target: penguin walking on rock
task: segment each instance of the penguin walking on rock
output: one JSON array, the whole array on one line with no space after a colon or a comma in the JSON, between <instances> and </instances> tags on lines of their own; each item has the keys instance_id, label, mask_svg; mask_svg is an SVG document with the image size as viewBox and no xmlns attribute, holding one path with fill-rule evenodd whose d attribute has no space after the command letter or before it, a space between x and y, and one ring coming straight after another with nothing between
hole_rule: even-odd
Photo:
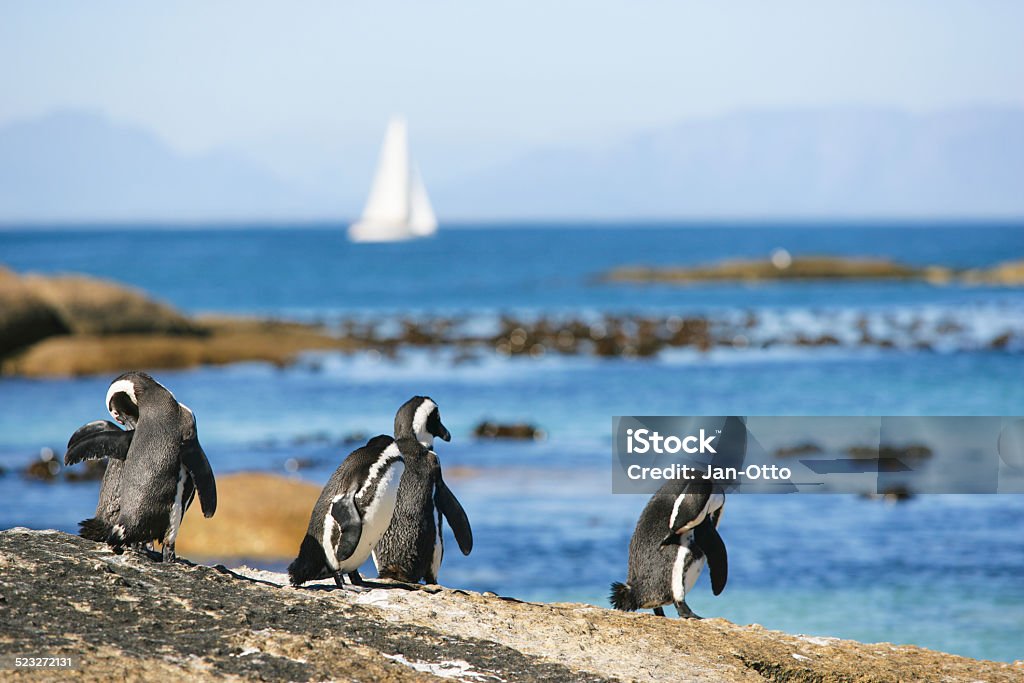
<instances>
[{"instance_id":1,"label":"penguin walking on rock","mask_svg":"<svg viewBox=\"0 0 1024 683\"><path fill-rule=\"evenodd\" d=\"M400 485L394 517L372 553L379 577L415 583L422 580L429 584L436 584L444 551L441 516L448 520L462 553L469 556L473 543L470 523L461 505L443 480L439 461L432 449L435 437L450 441L450 433L441 422L438 405L428 397L416 396L405 403L396 414L394 427L396 442L404 457L406 469Z\"/></svg>"},{"instance_id":2,"label":"penguin walking on rock","mask_svg":"<svg viewBox=\"0 0 1024 683\"><path fill-rule=\"evenodd\" d=\"M724 506L724 494L709 482L687 482L669 481L651 498L640 516L630 543L627 583L612 583L610 600L613 607L626 611L652 608L657 616L664 616L663 605L674 604L681 618L699 618L686 603L686 597L693 588L705 564L709 565L713 594L719 595L727 583L728 565L726 547L717 530Z\"/></svg>"},{"instance_id":3,"label":"penguin walking on rock","mask_svg":"<svg viewBox=\"0 0 1024 683\"><path fill-rule=\"evenodd\" d=\"M91 422L76 430L69 441L64 464L71 465L86 459L108 458L95 516L80 523L80 535L91 540L108 542L118 554L127 545L144 545L156 540L162 541L164 562L174 561L174 546L183 515L198 491L204 516L210 517L215 513L217 500L215 479L206 455L198 440L195 415L187 406L178 402L166 388L146 373L130 372L117 377L108 388L106 403L110 413L126 430L109 421Z\"/></svg>"},{"instance_id":4,"label":"penguin walking on rock","mask_svg":"<svg viewBox=\"0 0 1024 683\"><path fill-rule=\"evenodd\" d=\"M308 581L332 576L339 587L346 588L343 576L347 575L356 590L363 582L358 570L391 523L405 466L403 454L391 436L379 435L349 454L332 475L323 489L313 509L306 534L301 543L298 555L287 569L292 585L298 586Z\"/></svg>"}]
</instances>

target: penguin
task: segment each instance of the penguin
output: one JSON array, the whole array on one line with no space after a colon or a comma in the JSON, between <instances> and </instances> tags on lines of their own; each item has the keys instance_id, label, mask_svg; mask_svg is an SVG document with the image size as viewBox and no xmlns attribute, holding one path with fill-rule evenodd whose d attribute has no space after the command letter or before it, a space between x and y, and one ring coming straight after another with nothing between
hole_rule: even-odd
<instances>
[{"instance_id":1,"label":"penguin","mask_svg":"<svg viewBox=\"0 0 1024 683\"><path fill-rule=\"evenodd\" d=\"M450 441L451 435L441 422L437 404L430 397L416 396L404 403L396 414L394 426L396 442L405 459L406 469L400 485L394 518L374 550L373 559L380 577L415 583L425 580L427 584L436 584L444 552L442 528L442 515L449 521L463 555L470 555L473 543L471 527L462 506L443 480L439 460L432 449L435 437Z\"/></svg>"},{"instance_id":2,"label":"penguin","mask_svg":"<svg viewBox=\"0 0 1024 683\"><path fill-rule=\"evenodd\" d=\"M155 540L163 542L162 557L166 563L175 560L174 545L183 515L198 491L204 516L210 517L215 513L217 501L215 479L207 457L198 440L195 414L186 406L178 402L166 388L145 372L128 372L116 378L108 389L106 403L111 415L128 429L123 430L110 421L93 421L76 430L69 441L65 462L69 465L91 458L109 458L95 517L80 522L80 533L83 537L106 542L119 554L126 545L144 545Z\"/></svg>"},{"instance_id":3,"label":"penguin","mask_svg":"<svg viewBox=\"0 0 1024 683\"><path fill-rule=\"evenodd\" d=\"M355 590L364 584L358 569L369 556L373 548L392 521L400 483L405 469L403 454L391 436L378 435L348 455L334 472L323 489L313 509L306 534L301 543L297 557L287 568L291 584L295 587L311 580L332 576L339 588L346 588L343 576L347 574Z\"/></svg>"},{"instance_id":4,"label":"penguin","mask_svg":"<svg viewBox=\"0 0 1024 683\"><path fill-rule=\"evenodd\" d=\"M725 496L719 487L709 482L673 480L665 483L648 502L639 519L630 543L627 583L612 582L610 600L614 608L626 611L652 608L657 616L664 616L663 605L674 604L681 618L699 618L686 603L686 597L693 588L706 563L709 567L713 593L718 596L725 587L728 576L728 563L726 547L717 530L724 507Z\"/></svg>"}]
</instances>

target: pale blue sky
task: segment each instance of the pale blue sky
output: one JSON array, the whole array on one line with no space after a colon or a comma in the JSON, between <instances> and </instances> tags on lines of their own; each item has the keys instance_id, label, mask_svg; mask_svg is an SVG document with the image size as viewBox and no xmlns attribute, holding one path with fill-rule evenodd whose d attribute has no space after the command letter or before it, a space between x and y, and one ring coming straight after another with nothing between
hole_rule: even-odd
<instances>
[{"instance_id":1,"label":"pale blue sky","mask_svg":"<svg viewBox=\"0 0 1024 683\"><path fill-rule=\"evenodd\" d=\"M195 151L279 135L337 138L367 129L377 131L389 111L405 111L420 136L439 139L472 136L505 144L511 139L531 143L602 136L692 117L750 108L849 105L878 105L918 111L976 104L1024 104L1024 3L1009 1L888 1L607 2L588 0L581 2L409 2L325 3L193 2L156 3L4 2L0 24L0 123L65 107L84 108L155 130L178 150Z\"/></svg>"},{"instance_id":2,"label":"pale blue sky","mask_svg":"<svg viewBox=\"0 0 1024 683\"><path fill-rule=\"evenodd\" d=\"M235 2L0 2L0 125L62 109L85 110L152 131L178 153L194 155L224 148L284 178L315 190L330 189L346 173L366 178L389 113L404 112L429 181L442 184L512 159L531 149L593 145L667 125L744 110L865 107L924 113L980 105L1024 107L1024 3L1007 0L863 0L742 0L723 2L569 0L550 2Z\"/></svg>"}]
</instances>

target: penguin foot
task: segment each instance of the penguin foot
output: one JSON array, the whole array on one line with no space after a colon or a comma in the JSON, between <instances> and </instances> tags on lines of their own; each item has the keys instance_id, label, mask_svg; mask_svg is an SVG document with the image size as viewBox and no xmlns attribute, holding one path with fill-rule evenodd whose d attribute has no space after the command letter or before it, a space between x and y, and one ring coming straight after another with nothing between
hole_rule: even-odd
<instances>
[{"instance_id":1,"label":"penguin foot","mask_svg":"<svg viewBox=\"0 0 1024 683\"><path fill-rule=\"evenodd\" d=\"M173 543L163 545L162 561L166 563L170 563L175 561L176 557L175 551Z\"/></svg>"},{"instance_id":2,"label":"penguin foot","mask_svg":"<svg viewBox=\"0 0 1024 683\"><path fill-rule=\"evenodd\" d=\"M689 606L684 601L680 603L675 603L676 610L680 618L687 619L701 619L703 618L693 612Z\"/></svg>"},{"instance_id":3,"label":"penguin foot","mask_svg":"<svg viewBox=\"0 0 1024 683\"><path fill-rule=\"evenodd\" d=\"M343 591L344 590L355 593L361 593L368 592L372 589L367 586L347 585L343 587Z\"/></svg>"},{"instance_id":4,"label":"penguin foot","mask_svg":"<svg viewBox=\"0 0 1024 683\"><path fill-rule=\"evenodd\" d=\"M341 572L337 572L332 575L336 584L340 589L353 592L365 592L370 590L364 583L358 572L349 572L349 578L353 585L347 585L344 580L344 576Z\"/></svg>"}]
</instances>

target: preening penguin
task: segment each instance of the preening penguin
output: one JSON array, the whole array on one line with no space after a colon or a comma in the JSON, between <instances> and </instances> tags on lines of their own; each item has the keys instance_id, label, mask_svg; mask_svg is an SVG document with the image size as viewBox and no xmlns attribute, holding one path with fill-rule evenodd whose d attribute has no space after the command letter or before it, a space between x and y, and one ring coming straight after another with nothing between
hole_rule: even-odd
<instances>
[{"instance_id":1,"label":"preening penguin","mask_svg":"<svg viewBox=\"0 0 1024 683\"><path fill-rule=\"evenodd\" d=\"M358 570L391 522L405 465L402 454L392 437L381 434L348 455L329 479L313 509L307 532L301 544L297 558L287 567L291 583L297 586L310 580L333 576L338 586L345 587L343 575L347 574L354 586L363 583Z\"/></svg>"},{"instance_id":2,"label":"preening penguin","mask_svg":"<svg viewBox=\"0 0 1024 683\"><path fill-rule=\"evenodd\" d=\"M432 449L435 437L450 441L450 433L441 422L438 406L428 397L416 396L404 403L395 416L395 441L404 456L406 469L401 481L394 517L374 550L373 557L379 576L414 583L424 580L429 584L436 583L443 556L442 516L449 521L463 555L472 551L473 539L469 521L461 505L443 480L439 459Z\"/></svg>"},{"instance_id":3,"label":"preening penguin","mask_svg":"<svg viewBox=\"0 0 1024 683\"><path fill-rule=\"evenodd\" d=\"M186 405L180 404L168 390L146 373L132 372L119 376L108 388L106 405L113 417L128 429L122 430L109 421L92 422L77 430L69 442L65 463L70 465L85 459L107 457L108 462L95 517L81 522L81 536L106 542L119 553L125 545L162 541L164 561L174 560L174 545L183 515L198 490L204 515L211 518L216 508L216 486L212 470L197 437L195 415Z\"/></svg>"},{"instance_id":4,"label":"preening penguin","mask_svg":"<svg viewBox=\"0 0 1024 683\"><path fill-rule=\"evenodd\" d=\"M728 563L726 548L717 530L724 505L724 494L709 482L669 481L649 501L640 517L630 543L627 584L616 582L611 585L610 603L619 610L653 609L658 616L664 616L662 605L674 604L681 618L698 618L686 603L686 596L695 584L705 564L709 565L713 594L719 595L727 583Z\"/></svg>"}]
</instances>

